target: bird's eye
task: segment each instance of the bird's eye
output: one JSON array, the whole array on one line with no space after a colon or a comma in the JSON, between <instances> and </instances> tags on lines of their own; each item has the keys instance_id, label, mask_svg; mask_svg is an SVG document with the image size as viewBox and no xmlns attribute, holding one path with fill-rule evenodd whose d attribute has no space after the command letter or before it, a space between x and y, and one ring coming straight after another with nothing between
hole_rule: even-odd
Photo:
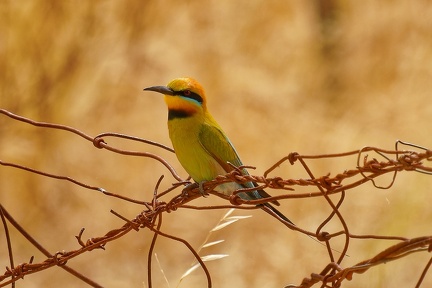
<instances>
[{"instance_id":1,"label":"bird's eye","mask_svg":"<svg viewBox=\"0 0 432 288\"><path fill-rule=\"evenodd\" d=\"M203 103L203 98L199 95L195 93L190 90L181 90L177 92L176 91L176 95L182 96L189 99L194 100L201 104Z\"/></svg>"}]
</instances>

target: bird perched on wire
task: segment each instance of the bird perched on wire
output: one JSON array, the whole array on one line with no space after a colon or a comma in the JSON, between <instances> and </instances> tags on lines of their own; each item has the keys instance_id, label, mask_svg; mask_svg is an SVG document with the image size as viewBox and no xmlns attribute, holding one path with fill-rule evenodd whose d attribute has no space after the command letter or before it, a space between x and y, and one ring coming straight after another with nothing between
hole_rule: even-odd
<instances>
[{"instance_id":1,"label":"bird perched on wire","mask_svg":"<svg viewBox=\"0 0 432 288\"><path fill-rule=\"evenodd\" d=\"M178 78L169 82L167 86L154 86L143 89L146 91L154 91L163 94L168 108L168 121L169 135L173 145L178 160L195 182L200 183L214 179L219 175L224 175L235 169L229 163L237 167L239 167L243 165L235 149L230 141L208 110L206 104L206 97L203 87L195 80L191 78ZM230 196L235 190L243 188L253 188L258 186L255 182L248 182L241 184L233 182L221 184L214 189L217 191ZM248 192L242 192L238 194L242 199L249 200L255 200L270 197L263 189L258 189ZM291 221L269 203L265 203L258 206L268 213L273 214L269 210L273 211L278 217L287 222L294 225ZM249 175L246 169L241 170L244 175ZM279 205L278 201L273 201L274 205Z\"/></svg>"}]
</instances>

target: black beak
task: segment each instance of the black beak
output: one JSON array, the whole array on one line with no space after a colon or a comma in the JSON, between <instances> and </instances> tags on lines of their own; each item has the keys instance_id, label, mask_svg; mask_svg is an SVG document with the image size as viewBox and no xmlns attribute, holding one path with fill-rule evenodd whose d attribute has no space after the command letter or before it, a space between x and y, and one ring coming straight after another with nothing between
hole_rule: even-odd
<instances>
[{"instance_id":1,"label":"black beak","mask_svg":"<svg viewBox=\"0 0 432 288\"><path fill-rule=\"evenodd\" d=\"M151 91L158 92L165 95L169 95L173 96L174 95L174 91L173 91L169 88L165 86L151 86L153 87L149 87L142 89L145 91Z\"/></svg>"}]
</instances>

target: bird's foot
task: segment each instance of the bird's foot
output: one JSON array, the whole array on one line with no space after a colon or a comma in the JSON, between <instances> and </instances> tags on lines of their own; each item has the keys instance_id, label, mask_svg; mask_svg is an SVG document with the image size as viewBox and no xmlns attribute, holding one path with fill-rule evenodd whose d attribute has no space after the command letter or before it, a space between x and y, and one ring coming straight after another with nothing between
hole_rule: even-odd
<instances>
[{"instance_id":1,"label":"bird's foot","mask_svg":"<svg viewBox=\"0 0 432 288\"><path fill-rule=\"evenodd\" d=\"M198 183L198 186L200 193L203 197L207 197L208 195L209 194L205 193L203 185L206 181L202 181Z\"/></svg>"},{"instance_id":2,"label":"bird's foot","mask_svg":"<svg viewBox=\"0 0 432 288\"><path fill-rule=\"evenodd\" d=\"M185 184L185 186L182 190L182 194L185 194L183 195L188 196L190 191L198 187L198 184L196 183L192 183L188 182L190 183Z\"/></svg>"},{"instance_id":3,"label":"bird's foot","mask_svg":"<svg viewBox=\"0 0 432 288\"><path fill-rule=\"evenodd\" d=\"M186 184L185 188L183 189L183 193L187 194L187 193L193 189L198 188L200 193L203 197L207 197L208 195L204 190L203 184L207 181L202 181L198 183L192 183Z\"/></svg>"}]
</instances>

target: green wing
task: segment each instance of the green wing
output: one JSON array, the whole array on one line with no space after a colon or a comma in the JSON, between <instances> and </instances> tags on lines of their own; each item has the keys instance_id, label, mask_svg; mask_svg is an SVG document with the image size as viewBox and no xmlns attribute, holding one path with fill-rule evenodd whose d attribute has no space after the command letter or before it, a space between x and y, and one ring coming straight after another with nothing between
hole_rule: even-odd
<instances>
[{"instance_id":1,"label":"green wing","mask_svg":"<svg viewBox=\"0 0 432 288\"><path fill-rule=\"evenodd\" d=\"M199 136L199 140L201 144L208 154L212 156L227 173L234 169L228 164L228 162L238 167L243 165L235 149L228 138L227 138L218 125L209 125L208 123L204 123L200 130ZM257 199L270 197L269 194L262 190L258 190L251 192L247 192L247 198L253 199ZM246 189L259 186L253 182L248 182L243 185ZM249 174L246 169L241 170L245 176ZM273 201L272 203L279 205L278 201Z\"/></svg>"},{"instance_id":2,"label":"green wing","mask_svg":"<svg viewBox=\"0 0 432 288\"><path fill-rule=\"evenodd\" d=\"M234 148L229 140L218 126L211 125L204 123L201 128L199 135L199 140L204 149L218 162L227 173L234 169L226 162L229 162L237 167L243 165L240 160Z\"/></svg>"},{"instance_id":3,"label":"green wing","mask_svg":"<svg viewBox=\"0 0 432 288\"><path fill-rule=\"evenodd\" d=\"M234 169L226 162L229 162L237 167L242 165L242 163L234 148L229 140L222 131L219 127L210 125L206 123L204 123L201 128L199 135L199 140L204 149L219 163L227 173Z\"/></svg>"}]
</instances>

